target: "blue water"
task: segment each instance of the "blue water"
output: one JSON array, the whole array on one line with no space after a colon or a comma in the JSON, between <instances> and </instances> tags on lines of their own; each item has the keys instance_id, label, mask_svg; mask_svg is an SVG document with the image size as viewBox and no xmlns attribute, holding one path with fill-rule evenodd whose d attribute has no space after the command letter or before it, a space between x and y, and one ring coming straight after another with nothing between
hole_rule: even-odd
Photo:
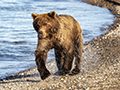
<instances>
[{"instance_id":1,"label":"blue water","mask_svg":"<svg viewBox=\"0 0 120 90\"><path fill-rule=\"evenodd\" d=\"M37 35L34 29L33 28L32 23L33 21L31 17L31 13L34 12L39 14L42 13L51 12L49 11L54 10L59 14L68 14L74 17L80 24L83 31L84 42L85 42L89 41L98 36L106 32L104 31L103 31L99 28L107 28L110 23L111 25L114 20L113 16L110 12L110 11L104 8L102 8L90 5L85 3L78 0L31 0L1 0L0 3L0 78L3 78L12 74L14 74L27 69L35 66L36 65L34 59L35 59L34 54L34 52L37 46ZM51 61L55 59L54 56L54 50L51 50L48 55L48 57L47 61Z\"/></svg>"}]
</instances>

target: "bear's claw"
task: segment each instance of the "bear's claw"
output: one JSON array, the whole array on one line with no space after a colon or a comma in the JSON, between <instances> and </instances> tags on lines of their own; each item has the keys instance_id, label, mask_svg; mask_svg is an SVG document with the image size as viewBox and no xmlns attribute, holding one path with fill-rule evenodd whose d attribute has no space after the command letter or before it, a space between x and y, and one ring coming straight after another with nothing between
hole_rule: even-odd
<instances>
[{"instance_id":1,"label":"bear's claw","mask_svg":"<svg viewBox=\"0 0 120 90\"><path fill-rule=\"evenodd\" d=\"M73 74L77 74L81 72L80 71L79 69L73 69L72 72Z\"/></svg>"},{"instance_id":2,"label":"bear's claw","mask_svg":"<svg viewBox=\"0 0 120 90\"><path fill-rule=\"evenodd\" d=\"M50 74L50 73L47 69L43 74L42 76L41 74L41 79L44 80L51 75Z\"/></svg>"}]
</instances>

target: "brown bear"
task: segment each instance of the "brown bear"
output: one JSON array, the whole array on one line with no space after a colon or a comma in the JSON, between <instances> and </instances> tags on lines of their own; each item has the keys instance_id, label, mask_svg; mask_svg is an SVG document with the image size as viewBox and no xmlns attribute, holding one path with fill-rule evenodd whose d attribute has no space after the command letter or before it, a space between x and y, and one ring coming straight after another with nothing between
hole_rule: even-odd
<instances>
[{"instance_id":1,"label":"brown bear","mask_svg":"<svg viewBox=\"0 0 120 90\"><path fill-rule=\"evenodd\" d=\"M35 52L36 59L35 59L37 66L39 72L42 80L46 79L50 74L50 73L46 67L46 62L47 54L50 49L54 48L55 52L55 56L58 69L59 74L61 75L70 73L72 67L73 59L75 59L75 66L72 71L73 74L78 74L80 71L80 64L82 56L83 47L83 43L82 30L79 24L72 16L66 15L57 15L55 11L51 11L50 13L39 14L33 13L31 15L33 19L33 26L36 31L37 31L38 37L38 43L37 48Z\"/></svg>"}]
</instances>

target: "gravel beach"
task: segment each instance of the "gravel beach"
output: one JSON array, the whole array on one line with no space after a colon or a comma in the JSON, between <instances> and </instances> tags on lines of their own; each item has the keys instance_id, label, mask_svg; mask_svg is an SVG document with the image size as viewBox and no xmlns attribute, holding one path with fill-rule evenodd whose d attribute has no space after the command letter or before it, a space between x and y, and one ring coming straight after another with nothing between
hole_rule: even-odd
<instances>
[{"instance_id":1,"label":"gravel beach","mask_svg":"<svg viewBox=\"0 0 120 90\"><path fill-rule=\"evenodd\" d=\"M47 78L47 79L43 81L40 77L36 67L14 75L12 75L4 79L0 80L0 90L120 90L120 4L113 2L109 2L105 0L81 0L91 4L108 8L115 16L116 20L113 24L108 27L109 31L106 33L100 36L95 38L91 41L84 44L83 52L83 56L81 66L81 73L76 75L69 75L61 76L55 75L55 73L57 70L56 64L55 61L47 63L47 67L51 73L51 76ZM102 3L101 5L101 1L105 1Z\"/></svg>"}]
</instances>

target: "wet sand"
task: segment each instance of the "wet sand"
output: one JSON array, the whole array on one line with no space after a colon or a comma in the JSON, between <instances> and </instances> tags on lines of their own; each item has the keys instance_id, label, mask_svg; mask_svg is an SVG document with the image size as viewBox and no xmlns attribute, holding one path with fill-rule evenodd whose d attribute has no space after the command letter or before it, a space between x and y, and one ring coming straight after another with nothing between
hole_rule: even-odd
<instances>
[{"instance_id":1,"label":"wet sand","mask_svg":"<svg viewBox=\"0 0 120 90\"><path fill-rule=\"evenodd\" d=\"M77 75L72 75L58 76L53 74L57 71L55 61L47 63L47 66L51 73L51 76L45 80L43 81L41 80L38 72L36 68L36 67L23 72L21 72L19 73L6 78L7 79L0 80L0 90L103 90L101 89L108 90L120 90L120 22L119 24L120 16L120 5L112 3L112 5L109 9L109 7L107 7L112 13L116 15L115 19L116 18L117 19L113 24L109 26L109 32L106 33L100 36L95 38L91 41L84 44L84 49L82 61L81 66L81 73ZM97 4L94 4L95 5L99 6L103 4L99 3L102 0L84 0L92 5L91 1L97 1ZM112 10L113 8L113 12Z\"/></svg>"}]
</instances>

